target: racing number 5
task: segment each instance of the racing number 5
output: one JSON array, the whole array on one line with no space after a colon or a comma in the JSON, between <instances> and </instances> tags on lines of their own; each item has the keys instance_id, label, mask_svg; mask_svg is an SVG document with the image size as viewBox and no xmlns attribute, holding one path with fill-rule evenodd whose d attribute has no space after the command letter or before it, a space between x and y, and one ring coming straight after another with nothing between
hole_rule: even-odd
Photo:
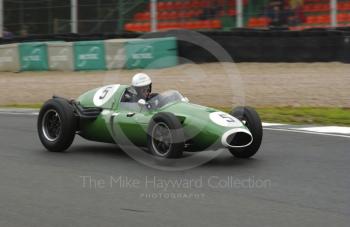
<instances>
[{"instance_id":1,"label":"racing number 5","mask_svg":"<svg viewBox=\"0 0 350 227\"><path fill-rule=\"evenodd\" d=\"M220 114L219 116L223 118L225 121L226 119L226 122L230 123L234 123L234 121L231 117L224 114Z\"/></svg>"},{"instance_id":2,"label":"racing number 5","mask_svg":"<svg viewBox=\"0 0 350 227\"><path fill-rule=\"evenodd\" d=\"M105 89L99 97L100 100L104 99L107 95L111 88L112 90L112 87L106 87Z\"/></svg>"}]
</instances>

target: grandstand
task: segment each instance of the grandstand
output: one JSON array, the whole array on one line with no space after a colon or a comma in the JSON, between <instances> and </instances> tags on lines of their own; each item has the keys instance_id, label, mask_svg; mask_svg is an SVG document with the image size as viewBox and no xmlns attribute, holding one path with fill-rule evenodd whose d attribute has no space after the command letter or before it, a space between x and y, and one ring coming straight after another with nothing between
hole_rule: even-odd
<instances>
[{"instance_id":1,"label":"grandstand","mask_svg":"<svg viewBox=\"0 0 350 227\"><path fill-rule=\"evenodd\" d=\"M235 17L237 13L236 6L236 0L221 0L217 1L199 0L179 0L175 1L163 0L157 2L157 8L158 30L178 28L194 30L211 30L213 29L228 30L235 26ZM304 0L299 7L300 21L289 28L295 30L317 27L330 27L331 19L331 5L329 0ZM270 19L266 14L266 10L269 0L256 1L250 0L244 0L243 5L244 9L243 13L244 19L244 26L251 28L267 28L270 24ZM149 4L146 8L135 13L130 22L125 24L124 28L126 31L145 32L149 32L151 28L150 21L151 17L149 8ZM346 26L350 25L350 0L339 0L337 4L337 16L338 26ZM210 7L212 1L219 10L215 16L204 20L199 17L204 13L206 8ZM288 5L288 0L284 2Z\"/></svg>"},{"instance_id":2,"label":"grandstand","mask_svg":"<svg viewBox=\"0 0 350 227\"><path fill-rule=\"evenodd\" d=\"M0 11L2 8L2 20L0 17L0 26L7 30L2 33L10 32L17 36L24 36L28 34L51 34L74 33L86 34L93 33L152 32L152 15L156 22L156 30L178 29L201 30L213 30L230 31L236 27L259 28L268 28L271 24L271 17L268 12L269 4L274 1L281 1L288 5L290 1L299 2L293 12L298 19L290 23L284 23L292 30L301 30L307 28L321 27L350 26L350 0L135 0L131 1L125 0L86 0L82 1L74 0L0 0ZM155 14L152 14L152 1L156 3Z\"/></svg>"},{"instance_id":3,"label":"grandstand","mask_svg":"<svg viewBox=\"0 0 350 227\"><path fill-rule=\"evenodd\" d=\"M291 26L290 29L293 30L299 30L311 28L323 28L330 27L331 20L330 11L331 13L330 0L304 0L301 6L301 10L303 17L301 23L296 26ZM337 6L337 16L338 26L350 26L350 0L341 0L343 1L338 1ZM249 20L247 26L251 28L256 28L267 27L270 21L268 17L261 15L263 16L252 16Z\"/></svg>"}]
</instances>

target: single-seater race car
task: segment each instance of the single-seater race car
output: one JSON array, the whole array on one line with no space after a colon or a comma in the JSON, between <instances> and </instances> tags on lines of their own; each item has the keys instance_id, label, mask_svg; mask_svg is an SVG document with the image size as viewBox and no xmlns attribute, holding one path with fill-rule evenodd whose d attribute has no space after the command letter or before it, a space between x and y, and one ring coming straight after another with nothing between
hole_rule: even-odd
<instances>
[{"instance_id":1,"label":"single-seater race car","mask_svg":"<svg viewBox=\"0 0 350 227\"><path fill-rule=\"evenodd\" d=\"M238 107L228 113L212 108L191 103L188 99L175 90L169 90L156 95L148 101L141 99L136 102L123 101L130 87L126 85L114 84L88 91L75 100L69 100L59 97L54 97L45 102L40 111L37 124L39 137L43 145L50 151L60 152L68 149L72 143L76 134L88 140L111 143L119 145L125 144L148 149L151 153L159 158L180 158L184 151L192 151L215 150L226 147L236 158L249 158L257 152L261 144L263 133L261 121L255 110L250 107Z\"/></svg>"}]
</instances>

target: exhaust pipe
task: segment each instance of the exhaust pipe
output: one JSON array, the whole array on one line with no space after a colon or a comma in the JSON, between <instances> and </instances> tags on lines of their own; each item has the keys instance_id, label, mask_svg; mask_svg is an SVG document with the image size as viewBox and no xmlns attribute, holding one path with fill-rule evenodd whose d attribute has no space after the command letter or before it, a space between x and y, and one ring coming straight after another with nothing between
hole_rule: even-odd
<instances>
[{"instance_id":1,"label":"exhaust pipe","mask_svg":"<svg viewBox=\"0 0 350 227\"><path fill-rule=\"evenodd\" d=\"M253 141L253 137L249 130L244 128L234 128L224 133L221 138L221 142L224 147L231 148L243 148L249 146Z\"/></svg>"}]
</instances>

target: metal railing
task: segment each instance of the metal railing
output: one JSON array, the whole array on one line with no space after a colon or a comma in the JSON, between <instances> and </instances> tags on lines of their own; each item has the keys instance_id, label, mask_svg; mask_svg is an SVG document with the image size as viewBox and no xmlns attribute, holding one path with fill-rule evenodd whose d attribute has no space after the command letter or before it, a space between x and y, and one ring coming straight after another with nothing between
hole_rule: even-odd
<instances>
[{"instance_id":1,"label":"metal railing","mask_svg":"<svg viewBox=\"0 0 350 227\"><path fill-rule=\"evenodd\" d=\"M0 0L0 36L4 37L23 36L30 34L77 33L121 33L126 31L145 32L176 28L199 30L229 30L239 27L259 28L282 27L288 27L294 30L313 27L327 27L350 26L350 0L291 0L289 5L288 1L276 0L133 0L86 0L82 1L74 0Z\"/></svg>"}]
</instances>

